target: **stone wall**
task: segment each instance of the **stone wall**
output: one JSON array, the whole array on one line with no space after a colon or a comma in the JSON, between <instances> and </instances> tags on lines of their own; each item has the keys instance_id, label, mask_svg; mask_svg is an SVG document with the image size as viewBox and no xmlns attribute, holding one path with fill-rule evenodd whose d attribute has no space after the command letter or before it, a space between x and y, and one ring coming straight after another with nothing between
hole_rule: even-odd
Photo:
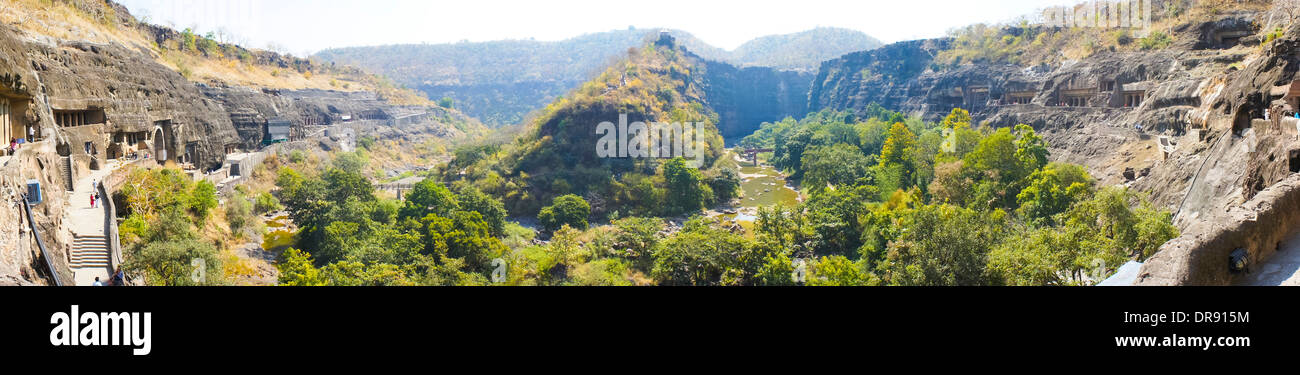
<instances>
[{"instance_id":1,"label":"stone wall","mask_svg":"<svg viewBox=\"0 0 1300 375\"><path fill-rule=\"evenodd\" d=\"M1146 261L1136 281L1136 285L1150 286L1167 285L1231 285L1244 278L1245 274L1232 273L1229 269L1229 254L1236 249L1243 248L1249 251L1249 264L1260 264L1274 254L1284 240L1300 232L1300 174L1293 174L1285 180L1266 189L1249 201L1224 213L1196 222L1183 231L1183 235L1163 245L1157 254Z\"/></svg>"}]
</instances>

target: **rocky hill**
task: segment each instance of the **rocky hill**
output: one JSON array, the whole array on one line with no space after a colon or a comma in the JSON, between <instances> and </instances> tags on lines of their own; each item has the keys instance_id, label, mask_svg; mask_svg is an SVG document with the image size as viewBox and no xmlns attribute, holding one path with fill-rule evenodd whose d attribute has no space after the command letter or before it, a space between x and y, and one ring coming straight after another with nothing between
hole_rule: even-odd
<instances>
[{"instance_id":1,"label":"rocky hill","mask_svg":"<svg viewBox=\"0 0 1300 375\"><path fill-rule=\"evenodd\" d=\"M669 122L698 124L694 137L709 144L702 157L705 177L723 178L721 171L712 167L722 154L724 135L740 136L753 132L761 122L802 115L805 111L803 75L796 72L777 72L767 68L737 68L728 64L710 61L690 52L670 35L662 35L659 39L642 47L628 50L626 55L594 79L543 109L512 142L459 151L443 177L449 180L466 179L476 182L482 190L502 197L511 214L530 216L553 198L567 194L579 194L593 202L593 211L600 215L616 211L658 215L661 208L652 203L660 198L640 196L661 188L664 171L658 166L668 158L601 158L596 151L601 135L596 132L599 123Z\"/></svg>"},{"instance_id":2,"label":"rocky hill","mask_svg":"<svg viewBox=\"0 0 1300 375\"><path fill-rule=\"evenodd\" d=\"M630 48L638 47L658 35L659 29L629 29L584 35L559 42L545 42L518 40L428 45L401 45L332 49L319 52L313 56L325 61L358 66L389 76L401 83L421 90L431 98L452 98L459 109L492 125L518 124L528 114L594 77L611 62ZM682 46L705 59L741 67L763 67L810 72L822 61L850 52L872 49L879 46L880 42L860 32L842 29L820 28L800 33L762 37L746 43L732 52L713 47L684 31L674 30L668 31Z\"/></svg>"}]
</instances>

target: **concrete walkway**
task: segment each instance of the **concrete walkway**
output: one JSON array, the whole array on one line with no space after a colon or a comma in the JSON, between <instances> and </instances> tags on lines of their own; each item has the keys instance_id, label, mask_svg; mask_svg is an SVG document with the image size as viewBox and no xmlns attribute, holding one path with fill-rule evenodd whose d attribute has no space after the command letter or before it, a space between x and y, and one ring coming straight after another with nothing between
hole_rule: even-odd
<instances>
[{"instance_id":1,"label":"concrete walkway","mask_svg":"<svg viewBox=\"0 0 1300 375\"><path fill-rule=\"evenodd\" d=\"M75 237L86 238L105 237L105 214L104 210L97 200L95 208L91 208L90 201L91 194L95 191L92 186L93 181L101 181L116 169L126 164L115 161L108 161L106 166L98 170L92 170L89 175L81 176L74 184L74 190L69 197L69 202L64 213L63 223ZM71 264L76 286L88 286L93 284L95 277L106 283L110 280L111 270L106 266L78 267Z\"/></svg>"},{"instance_id":2,"label":"concrete walkway","mask_svg":"<svg viewBox=\"0 0 1300 375\"><path fill-rule=\"evenodd\" d=\"M1250 266L1251 274L1239 285L1250 286L1300 286L1300 235L1295 235L1282 243L1280 250L1269 259L1261 264Z\"/></svg>"}]
</instances>

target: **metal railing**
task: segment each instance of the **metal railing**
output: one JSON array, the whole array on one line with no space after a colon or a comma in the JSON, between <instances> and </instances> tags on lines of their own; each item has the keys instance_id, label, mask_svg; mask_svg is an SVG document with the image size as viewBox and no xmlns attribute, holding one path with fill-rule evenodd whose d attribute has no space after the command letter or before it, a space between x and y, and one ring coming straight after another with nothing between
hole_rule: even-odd
<instances>
[{"instance_id":1,"label":"metal railing","mask_svg":"<svg viewBox=\"0 0 1300 375\"><path fill-rule=\"evenodd\" d=\"M39 248L48 270L56 286L65 286L57 270L51 261L52 258L40 236L39 230L35 223L32 213L31 206L28 199L27 194L22 194L22 203L28 223Z\"/></svg>"}]
</instances>

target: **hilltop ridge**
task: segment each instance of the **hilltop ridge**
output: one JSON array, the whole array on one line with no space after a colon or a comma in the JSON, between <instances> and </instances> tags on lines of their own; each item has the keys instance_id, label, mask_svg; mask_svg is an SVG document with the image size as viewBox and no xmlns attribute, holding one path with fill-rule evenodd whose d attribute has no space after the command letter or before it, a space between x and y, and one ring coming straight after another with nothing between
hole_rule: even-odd
<instances>
[{"instance_id":1,"label":"hilltop ridge","mask_svg":"<svg viewBox=\"0 0 1300 375\"><path fill-rule=\"evenodd\" d=\"M412 44L331 49L318 52L312 56L325 61L358 66L388 76L401 83L420 90L435 99L446 97L454 100L457 107L491 125L497 126L520 123L529 112L542 108L549 102L597 75L609 64L631 48L638 48L659 33L660 29L630 29L588 34L561 41L506 40L489 42L416 45ZM850 52L873 49L881 45L879 41L859 31L831 28L818 28L800 33L761 37L748 42L733 51L727 51L710 45L685 31L667 30L680 45L703 59L742 67L764 67L776 70L792 70L806 73L815 71L819 62Z\"/></svg>"}]
</instances>

